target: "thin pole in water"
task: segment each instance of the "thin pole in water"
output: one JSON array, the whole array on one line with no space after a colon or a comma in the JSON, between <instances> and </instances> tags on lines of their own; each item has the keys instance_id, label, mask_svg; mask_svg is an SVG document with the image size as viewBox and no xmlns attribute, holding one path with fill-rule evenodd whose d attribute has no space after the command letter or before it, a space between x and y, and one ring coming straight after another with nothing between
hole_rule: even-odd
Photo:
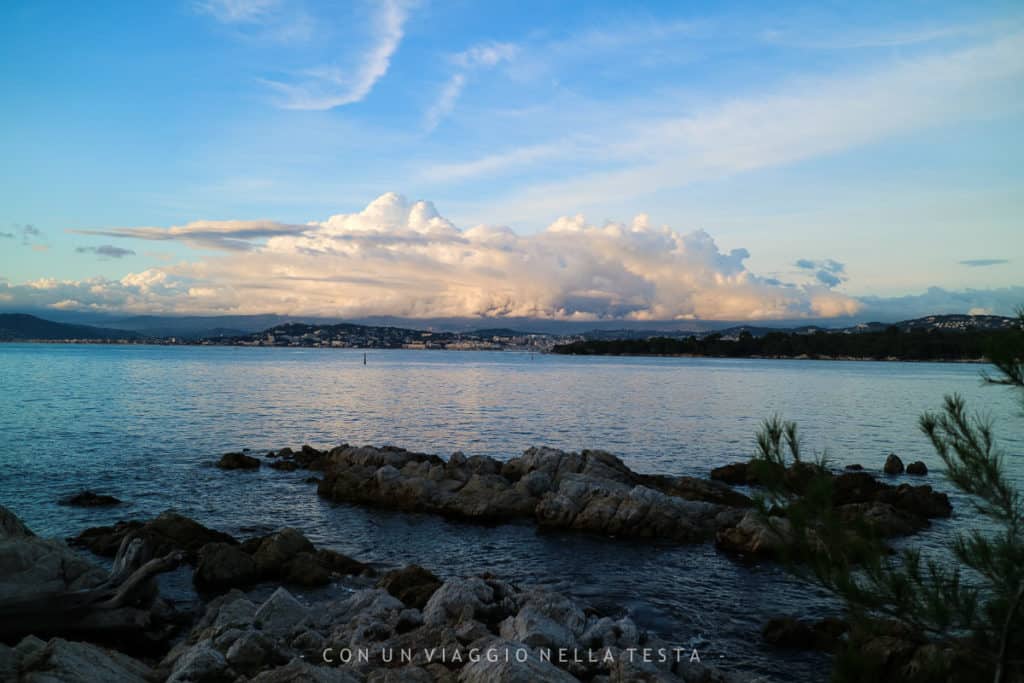
<instances>
[{"instance_id":1,"label":"thin pole in water","mask_svg":"<svg viewBox=\"0 0 1024 683\"><path fill-rule=\"evenodd\" d=\"M367 356L365 352L364 351L363 358L363 364L366 365L367 363Z\"/></svg>"}]
</instances>

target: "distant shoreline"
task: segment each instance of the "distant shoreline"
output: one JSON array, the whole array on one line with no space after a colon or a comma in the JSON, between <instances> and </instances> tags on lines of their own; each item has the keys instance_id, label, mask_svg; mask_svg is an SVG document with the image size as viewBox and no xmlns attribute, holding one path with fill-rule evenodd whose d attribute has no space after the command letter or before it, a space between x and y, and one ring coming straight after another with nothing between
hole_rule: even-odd
<instances>
[{"instance_id":1,"label":"distant shoreline","mask_svg":"<svg viewBox=\"0 0 1024 683\"><path fill-rule=\"evenodd\" d=\"M0 344L77 345L84 346L126 346L232 348L293 349L334 351L415 351L438 352L478 352L485 351L507 353L526 353L570 357L615 358L670 358L732 360L791 360L845 362L951 363L960 364L990 364L990 360L986 358L950 358L922 359L891 357L878 358L849 356L822 356L802 355L798 356L760 355L664 354L642 353L603 353L577 354L514 348L484 349L445 349L382 347L284 346L280 345L222 344L178 342L163 342L159 340L133 341L87 340L0 340Z\"/></svg>"}]
</instances>

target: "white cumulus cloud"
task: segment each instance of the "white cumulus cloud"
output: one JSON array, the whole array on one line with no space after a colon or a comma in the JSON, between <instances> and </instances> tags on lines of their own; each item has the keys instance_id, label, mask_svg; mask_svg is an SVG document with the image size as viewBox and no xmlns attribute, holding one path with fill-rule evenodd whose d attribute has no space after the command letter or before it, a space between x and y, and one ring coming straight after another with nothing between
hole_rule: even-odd
<instances>
[{"instance_id":1,"label":"white cumulus cloud","mask_svg":"<svg viewBox=\"0 0 1024 683\"><path fill-rule=\"evenodd\" d=\"M627 223L591 224L581 215L561 217L540 233L521 235L504 226L480 225L462 230L441 215L429 201L411 201L389 192L359 211L300 226L247 221L200 222L165 230L150 228L101 232L131 238L179 240L196 244L198 238L239 240L247 246L210 259L154 268L113 281L100 278L84 281L40 281L16 285L0 283L0 291L23 305L186 313L223 312L358 317L377 315L408 317L527 317L564 320L603 320L768 319L851 315L861 308L857 301L818 282L786 283L758 276L746 267L746 249L722 250L708 232L684 232L652 224L643 213Z\"/></svg>"}]
</instances>

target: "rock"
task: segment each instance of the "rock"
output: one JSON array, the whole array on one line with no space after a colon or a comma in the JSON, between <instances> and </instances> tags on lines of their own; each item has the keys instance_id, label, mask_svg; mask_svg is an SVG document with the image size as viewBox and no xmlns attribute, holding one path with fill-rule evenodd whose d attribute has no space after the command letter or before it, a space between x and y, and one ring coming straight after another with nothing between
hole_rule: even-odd
<instances>
[{"instance_id":1,"label":"rock","mask_svg":"<svg viewBox=\"0 0 1024 683\"><path fill-rule=\"evenodd\" d=\"M71 543L86 547L96 554L107 556L114 556L125 537L142 538L154 556L161 556L173 551L182 551L186 554L190 562L194 563L200 549L206 544L217 542L236 544L235 539L227 534L210 529L195 521L170 510L162 513L152 520L144 523L136 521L120 522L112 526L91 528L84 531L76 538L71 539Z\"/></svg>"},{"instance_id":2,"label":"rock","mask_svg":"<svg viewBox=\"0 0 1024 683\"><path fill-rule=\"evenodd\" d=\"M500 634L502 638L523 643L532 647L556 649L562 648L571 649L577 646L577 637L582 636L586 622L586 616L577 606L563 596L548 592L536 592L530 594L525 604L514 617L508 617L500 626Z\"/></svg>"},{"instance_id":3,"label":"rock","mask_svg":"<svg viewBox=\"0 0 1024 683\"><path fill-rule=\"evenodd\" d=\"M223 632L232 628L247 629L254 623L257 609L256 605L248 599L239 591L234 591L227 596L228 600L223 601L218 605L211 604L208 608L207 615L212 615L212 624L216 632Z\"/></svg>"},{"instance_id":4,"label":"rock","mask_svg":"<svg viewBox=\"0 0 1024 683\"><path fill-rule=\"evenodd\" d=\"M325 549L319 549L316 553L317 561L330 572L341 575L351 575L367 573L373 574L372 568L365 564L336 551Z\"/></svg>"},{"instance_id":5,"label":"rock","mask_svg":"<svg viewBox=\"0 0 1024 683\"><path fill-rule=\"evenodd\" d=\"M714 504L684 500L640 485L632 486L605 479L596 479L580 474L566 474L561 478L558 490L545 495L535 513L539 526L551 528L564 528L616 536L660 538L682 542L693 542L711 538L716 527L715 517L723 508Z\"/></svg>"},{"instance_id":6,"label":"rock","mask_svg":"<svg viewBox=\"0 0 1024 683\"><path fill-rule=\"evenodd\" d=\"M711 479L733 485L744 485L753 483L750 478L749 463L743 462L738 463L733 463L712 469L710 475Z\"/></svg>"},{"instance_id":7,"label":"rock","mask_svg":"<svg viewBox=\"0 0 1024 683\"><path fill-rule=\"evenodd\" d=\"M908 536L918 532L929 526L927 519L907 511L899 509L890 504L874 501L869 503L856 503L841 506L837 508L841 520L851 528L858 522L865 524L877 534L884 537Z\"/></svg>"},{"instance_id":8,"label":"rock","mask_svg":"<svg viewBox=\"0 0 1024 683\"><path fill-rule=\"evenodd\" d=\"M502 640L493 640L482 646L479 659L463 666L458 679L459 683L535 683L541 681L549 683L575 683L578 679L547 661L542 661L539 655L518 643Z\"/></svg>"},{"instance_id":9,"label":"rock","mask_svg":"<svg viewBox=\"0 0 1024 683\"><path fill-rule=\"evenodd\" d=\"M762 636L765 641L776 647L790 649L832 651L836 648L842 635L848 630L848 625L842 620L835 618L828 618L812 623L788 616L769 620L762 630Z\"/></svg>"},{"instance_id":10,"label":"rock","mask_svg":"<svg viewBox=\"0 0 1024 683\"><path fill-rule=\"evenodd\" d=\"M299 467L298 463L290 460L277 460L269 464L272 469L284 471L294 471L300 468Z\"/></svg>"},{"instance_id":11,"label":"rock","mask_svg":"<svg viewBox=\"0 0 1024 683\"><path fill-rule=\"evenodd\" d=\"M184 652L176 662L166 683L197 683L218 682L226 678L225 674L228 664L224 656L207 641L203 641Z\"/></svg>"},{"instance_id":12,"label":"rock","mask_svg":"<svg viewBox=\"0 0 1024 683\"><path fill-rule=\"evenodd\" d=\"M262 672L251 679L251 683L361 683L361 678L349 671L331 666L314 666L296 658L284 666Z\"/></svg>"},{"instance_id":13,"label":"rock","mask_svg":"<svg viewBox=\"0 0 1024 683\"><path fill-rule=\"evenodd\" d=\"M394 448L354 447L345 445L329 451L323 480L318 484L318 494L336 501L384 506L401 510L427 512L479 522L495 522L526 518L546 527L578 530L613 535L661 538L685 542L708 539L717 527L716 517L726 507L751 505L750 499L724 485L690 478L644 475L631 471L617 456L601 451L566 452L547 448L533 448L503 464L492 458L454 454L446 462L437 457Z\"/></svg>"},{"instance_id":14,"label":"rock","mask_svg":"<svg viewBox=\"0 0 1024 683\"><path fill-rule=\"evenodd\" d=\"M102 494L98 494L89 490L84 490L76 494L63 498L59 501L59 505L85 507L101 507L119 505L122 501L114 496Z\"/></svg>"},{"instance_id":15,"label":"rock","mask_svg":"<svg viewBox=\"0 0 1024 683\"><path fill-rule=\"evenodd\" d=\"M242 469L243 470L257 470L261 465L261 461L257 458L236 452L231 452L223 455L216 464L217 468L228 470Z\"/></svg>"},{"instance_id":16,"label":"rock","mask_svg":"<svg viewBox=\"0 0 1024 683\"><path fill-rule=\"evenodd\" d=\"M20 667L21 675L18 680L23 683L85 683L95 681L108 681L120 683L145 683L153 678L153 671L146 665L121 653L86 643L69 641L59 638L53 638L42 648L22 658Z\"/></svg>"},{"instance_id":17,"label":"rock","mask_svg":"<svg viewBox=\"0 0 1024 683\"><path fill-rule=\"evenodd\" d=\"M96 587L108 578L106 572L86 560L59 541L31 536L10 535L0 539L0 602L17 599L24 600L45 595L71 592ZM12 522L18 518L7 522L15 534L20 532Z\"/></svg>"},{"instance_id":18,"label":"rock","mask_svg":"<svg viewBox=\"0 0 1024 683\"><path fill-rule=\"evenodd\" d=\"M427 670L421 667L410 665L396 669L379 669L370 673L367 679L367 683L434 683L435 677Z\"/></svg>"},{"instance_id":19,"label":"rock","mask_svg":"<svg viewBox=\"0 0 1024 683\"><path fill-rule=\"evenodd\" d=\"M257 581L260 576L255 559L235 545L220 542L203 545L198 554L198 563L192 578L196 587L205 591L213 591L236 587L243 587Z\"/></svg>"},{"instance_id":20,"label":"rock","mask_svg":"<svg viewBox=\"0 0 1024 683\"><path fill-rule=\"evenodd\" d=\"M330 582L330 572L315 553L301 552L285 563L282 573L282 577L286 582L308 587L324 585Z\"/></svg>"},{"instance_id":21,"label":"rock","mask_svg":"<svg viewBox=\"0 0 1024 683\"><path fill-rule=\"evenodd\" d=\"M885 462L883 469L884 473L888 475L898 475L904 473L904 466L902 461L895 453L890 453Z\"/></svg>"},{"instance_id":22,"label":"rock","mask_svg":"<svg viewBox=\"0 0 1024 683\"><path fill-rule=\"evenodd\" d=\"M928 469L924 462L920 461L915 461L906 466L906 473L909 475L924 476L928 474Z\"/></svg>"},{"instance_id":23,"label":"rock","mask_svg":"<svg viewBox=\"0 0 1024 683\"><path fill-rule=\"evenodd\" d=\"M20 661L20 657L16 650L0 642L0 681L17 681L18 677L18 670Z\"/></svg>"},{"instance_id":24,"label":"rock","mask_svg":"<svg viewBox=\"0 0 1024 683\"><path fill-rule=\"evenodd\" d=\"M254 621L263 631L275 634L284 634L289 632L304 619L309 616L309 610L295 599L285 588L278 588L264 603L256 612Z\"/></svg>"},{"instance_id":25,"label":"rock","mask_svg":"<svg viewBox=\"0 0 1024 683\"><path fill-rule=\"evenodd\" d=\"M876 496L877 501L890 504L898 508L925 518L948 517L952 515L952 506L947 495L933 490L931 486L926 485L914 486L907 484L902 484L896 488L889 487L879 492Z\"/></svg>"},{"instance_id":26,"label":"rock","mask_svg":"<svg viewBox=\"0 0 1024 683\"><path fill-rule=\"evenodd\" d=\"M253 555L261 575L268 577L280 577L286 572L286 565L301 553L315 554L315 549L312 543L300 532L293 528L286 528L278 532L263 538Z\"/></svg>"},{"instance_id":27,"label":"rock","mask_svg":"<svg viewBox=\"0 0 1024 683\"><path fill-rule=\"evenodd\" d=\"M442 584L441 580L431 572L418 565L414 564L386 573L377 584L377 587L382 588L408 606L420 609L424 608L432 595Z\"/></svg>"},{"instance_id":28,"label":"rock","mask_svg":"<svg viewBox=\"0 0 1024 683\"><path fill-rule=\"evenodd\" d=\"M736 526L720 529L715 536L716 547L723 551L745 555L771 557L778 557L791 539L793 533L789 521L783 518L773 517L766 520L755 510L746 513Z\"/></svg>"},{"instance_id":29,"label":"rock","mask_svg":"<svg viewBox=\"0 0 1024 683\"><path fill-rule=\"evenodd\" d=\"M746 508L753 506L753 501L747 496L734 490L726 484L719 481L711 481L690 477L679 477L674 479L670 479L666 487L661 489L666 493L691 501L701 501L721 505Z\"/></svg>"},{"instance_id":30,"label":"rock","mask_svg":"<svg viewBox=\"0 0 1024 683\"><path fill-rule=\"evenodd\" d=\"M495 598L493 589L480 577L471 577L466 579L454 579L447 581L434 592L424 607L423 612L424 623L430 625L443 624L451 620L457 620L464 615L472 617L485 611L485 605L493 603Z\"/></svg>"},{"instance_id":31,"label":"rock","mask_svg":"<svg viewBox=\"0 0 1024 683\"><path fill-rule=\"evenodd\" d=\"M226 651L226 660L234 669L244 672L255 672L269 659L271 646L265 637L258 633L249 631L243 634L234 641Z\"/></svg>"},{"instance_id":32,"label":"rock","mask_svg":"<svg viewBox=\"0 0 1024 683\"><path fill-rule=\"evenodd\" d=\"M832 488L833 504L839 506L854 503L865 503L873 501L881 491L889 486L881 482L871 475L865 472L847 472L832 478Z\"/></svg>"},{"instance_id":33,"label":"rock","mask_svg":"<svg viewBox=\"0 0 1024 683\"><path fill-rule=\"evenodd\" d=\"M849 464L851 465L846 465L844 469L848 471L852 471L856 472L864 470L863 466L859 464Z\"/></svg>"},{"instance_id":34,"label":"rock","mask_svg":"<svg viewBox=\"0 0 1024 683\"><path fill-rule=\"evenodd\" d=\"M0 540L4 539L34 537L35 535L15 514L5 507L0 504Z\"/></svg>"}]
</instances>

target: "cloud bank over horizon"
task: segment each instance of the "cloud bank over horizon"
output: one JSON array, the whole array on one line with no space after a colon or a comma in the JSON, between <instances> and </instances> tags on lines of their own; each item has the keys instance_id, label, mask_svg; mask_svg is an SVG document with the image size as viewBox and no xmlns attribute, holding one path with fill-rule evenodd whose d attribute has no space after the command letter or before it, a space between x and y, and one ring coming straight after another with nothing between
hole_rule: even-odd
<instances>
[{"instance_id":1,"label":"cloud bank over horizon","mask_svg":"<svg viewBox=\"0 0 1024 683\"><path fill-rule=\"evenodd\" d=\"M410 201L396 193L386 193L357 213L334 215L323 221L299 225L262 221L199 221L169 228L144 227L81 231L86 234L139 240L178 241L193 248L227 252L112 279L60 280L45 277L20 284L0 283L0 299L4 304L51 309L164 313L280 313L312 316L437 318L441 317L532 318L568 321L820 318L854 315L860 308L858 301L833 289L839 279L826 281L816 272L793 283L762 277L746 268L747 249L720 250L713 237L701 229L686 233L664 226L653 226L643 213L628 223L589 224L582 215L564 216L537 234L519 235L506 226L481 225L460 230L428 201ZM829 258L820 272L841 272L841 266Z\"/></svg>"},{"instance_id":2,"label":"cloud bank over horizon","mask_svg":"<svg viewBox=\"0 0 1024 683\"><path fill-rule=\"evenodd\" d=\"M174 314L278 314L354 318L381 316L404 318L530 318L567 321L608 321L761 320L847 318L870 310L898 316L898 311L938 312L1010 312L1024 292L952 293L935 287L921 296L858 299L838 290L849 277L843 264L833 259L796 259L790 281L758 275L744 264L750 255L743 247L724 252L705 230L683 231L652 225L644 213L627 223L589 224L582 215L561 217L539 233L522 235L505 226L480 225L461 230L438 212L430 201L410 201L394 192L379 196L363 210L304 224L234 220L193 222L182 226L119 228L78 232L128 240L174 241L205 252L202 259L146 269L117 279L64 280L45 278L16 283L0 280L0 306L6 308ZM106 245L104 252L123 249Z\"/></svg>"}]
</instances>

